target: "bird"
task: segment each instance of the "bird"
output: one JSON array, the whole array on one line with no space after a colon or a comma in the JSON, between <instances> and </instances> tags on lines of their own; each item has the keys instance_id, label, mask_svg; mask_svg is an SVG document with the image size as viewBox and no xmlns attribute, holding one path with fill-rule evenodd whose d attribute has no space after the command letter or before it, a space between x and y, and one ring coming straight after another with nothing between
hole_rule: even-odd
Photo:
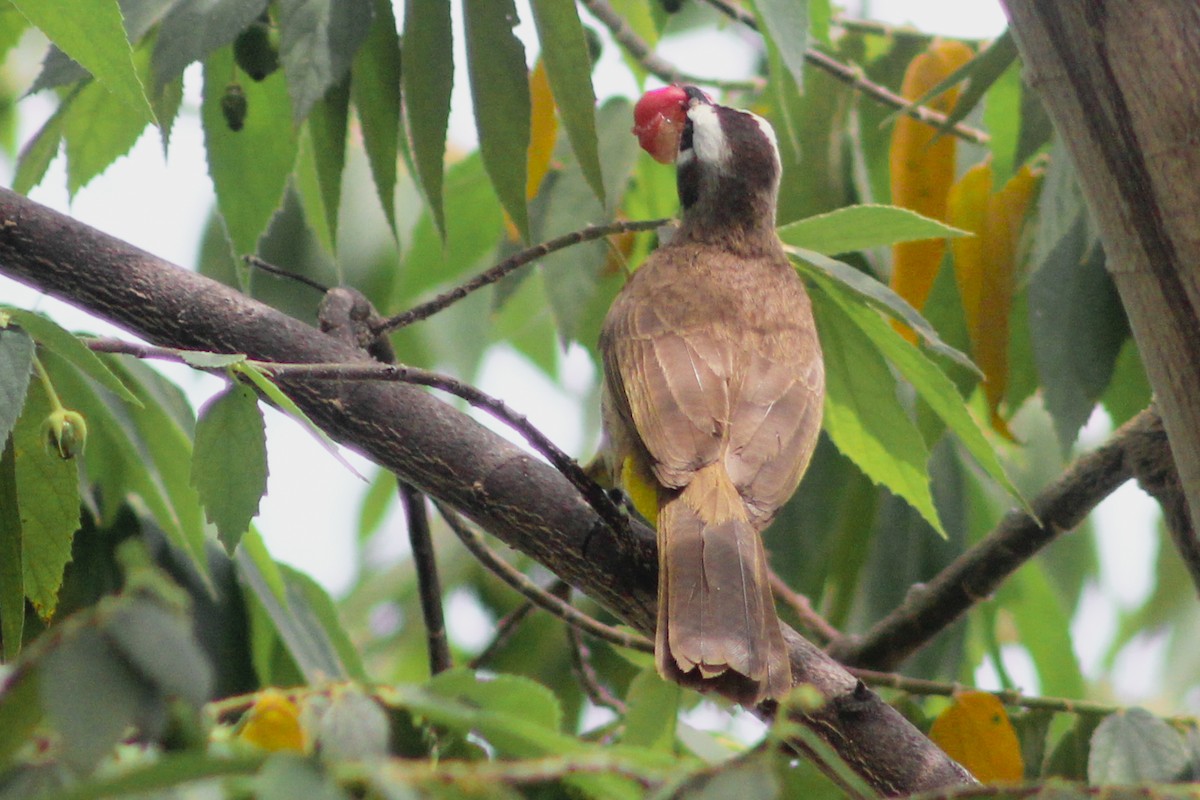
<instances>
[{"instance_id":1,"label":"bird","mask_svg":"<svg viewBox=\"0 0 1200 800\"><path fill-rule=\"evenodd\" d=\"M755 114L716 103L698 87L673 85L646 92L635 106L633 134L656 161L675 164L681 213L678 228L630 276L605 316L598 344L603 367L601 458L611 480L624 489L637 510L656 526L659 564L655 662L661 676L701 691L715 691L744 705L783 697L792 686L792 669L769 582L769 569L761 533L796 489L810 461L819 435L824 394L824 367L810 300L774 229L781 168L775 133L768 122Z\"/></svg>"}]
</instances>

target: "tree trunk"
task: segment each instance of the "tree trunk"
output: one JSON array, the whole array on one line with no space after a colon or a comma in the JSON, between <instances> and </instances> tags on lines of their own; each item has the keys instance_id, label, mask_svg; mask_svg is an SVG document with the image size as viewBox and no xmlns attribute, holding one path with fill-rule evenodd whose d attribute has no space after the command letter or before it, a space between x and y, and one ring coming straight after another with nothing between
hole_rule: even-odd
<instances>
[{"instance_id":1,"label":"tree trunk","mask_svg":"<svg viewBox=\"0 0 1200 800\"><path fill-rule=\"evenodd\" d=\"M1125 308L1158 403L1195 529L1200 530L1200 65L1200 2L1185 0L1003 0L1032 87L1038 91L1068 149L1106 250L1107 263Z\"/></svg>"}]
</instances>

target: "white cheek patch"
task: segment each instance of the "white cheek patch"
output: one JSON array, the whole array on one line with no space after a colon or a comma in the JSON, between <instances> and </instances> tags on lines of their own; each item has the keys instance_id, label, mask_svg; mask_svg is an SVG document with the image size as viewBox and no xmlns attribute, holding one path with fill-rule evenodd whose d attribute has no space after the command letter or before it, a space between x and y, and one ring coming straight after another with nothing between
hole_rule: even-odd
<instances>
[{"instance_id":1,"label":"white cheek patch","mask_svg":"<svg viewBox=\"0 0 1200 800\"><path fill-rule=\"evenodd\" d=\"M730 160L731 153L716 110L713 106L700 104L693 107L687 112L693 126L692 145L691 156L703 163L713 165L720 171L725 171ZM684 163L685 154L690 151L680 151L679 163Z\"/></svg>"}]
</instances>

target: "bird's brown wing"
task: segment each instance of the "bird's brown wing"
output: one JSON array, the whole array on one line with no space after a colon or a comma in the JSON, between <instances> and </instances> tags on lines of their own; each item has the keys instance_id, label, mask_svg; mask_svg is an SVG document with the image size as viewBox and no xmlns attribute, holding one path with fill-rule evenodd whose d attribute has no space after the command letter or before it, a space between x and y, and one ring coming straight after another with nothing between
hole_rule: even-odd
<instances>
[{"instance_id":1,"label":"bird's brown wing","mask_svg":"<svg viewBox=\"0 0 1200 800\"><path fill-rule=\"evenodd\" d=\"M777 510L794 492L815 448L821 424L824 384L823 362L810 316L806 308L780 336L751 337L743 354L742 377L732 408L728 445L724 459L727 472L745 501L751 518L760 530L767 525Z\"/></svg>"},{"instance_id":2,"label":"bird's brown wing","mask_svg":"<svg viewBox=\"0 0 1200 800\"><path fill-rule=\"evenodd\" d=\"M662 304L640 301L616 306L606 325L605 372L612 388L612 396L624 418L631 421L652 462L650 466L661 484L675 488L685 486L694 472L719 458L729 417L730 389L733 377L735 344L712 331L687 325L676 310Z\"/></svg>"}]
</instances>

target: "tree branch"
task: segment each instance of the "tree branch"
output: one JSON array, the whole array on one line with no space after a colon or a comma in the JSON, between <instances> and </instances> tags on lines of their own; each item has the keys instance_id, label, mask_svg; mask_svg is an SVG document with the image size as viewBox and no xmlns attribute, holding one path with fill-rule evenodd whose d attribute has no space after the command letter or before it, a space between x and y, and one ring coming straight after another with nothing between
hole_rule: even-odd
<instances>
[{"instance_id":1,"label":"tree branch","mask_svg":"<svg viewBox=\"0 0 1200 800\"><path fill-rule=\"evenodd\" d=\"M1166 0L1150 4L1127 0L1061 0L1049 3L1033 0L1003 0L1030 84L1037 92L1063 140L1104 245L1108 267L1125 308L1170 441L1193 529L1200 529L1200 313L1200 221L1200 149L1195 146L1200 107L1200 6L1191 0Z\"/></svg>"},{"instance_id":2,"label":"tree branch","mask_svg":"<svg viewBox=\"0 0 1200 800\"><path fill-rule=\"evenodd\" d=\"M511 546L536 559L568 583L592 597L644 635L654 630L658 562L652 531L634 519L622 533L614 532L558 471L417 387L376 381L296 380L281 376L279 384L307 414L333 438L392 471L419 490L464 514ZM5 189L0 191L0 271L112 321L155 344L176 348L244 354L261 361L373 364L369 354L204 277L175 266ZM823 652L784 625L795 682L810 684L827 702L804 718L804 722L879 790L893 795L971 782L970 777L916 729ZM772 715L775 706L763 704L758 713Z\"/></svg>"},{"instance_id":3,"label":"tree branch","mask_svg":"<svg viewBox=\"0 0 1200 800\"><path fill-rule=\"evenodd\" d=\"M406 518L426 633L431 675L436 675L453 667L445 626L441 589L424 496L402 480L398 481L398 491Z\"/></svg>"},{"instance_id":4,"label":"tree branch","mask_svg":"<svg viewBox=\"0 0 1200 800\"><path fill-rule=\"evenodd\" d=\"M829 653L846 665L885 670L893 669L976 603L991 596L1002 582L1059 534L1077 526L1097 504L1134 475L1134 461L1129 454L1163 446L1161 421L1153 408L1144 410L1119 429L1107 443L1080 458L1030 502L1036 517L1017 509L1009 512L985 539L975 545L922 587L913 590L904 604L878 622L863 636L847 636L834 642Z\"/></svg>"}]
</instances>

